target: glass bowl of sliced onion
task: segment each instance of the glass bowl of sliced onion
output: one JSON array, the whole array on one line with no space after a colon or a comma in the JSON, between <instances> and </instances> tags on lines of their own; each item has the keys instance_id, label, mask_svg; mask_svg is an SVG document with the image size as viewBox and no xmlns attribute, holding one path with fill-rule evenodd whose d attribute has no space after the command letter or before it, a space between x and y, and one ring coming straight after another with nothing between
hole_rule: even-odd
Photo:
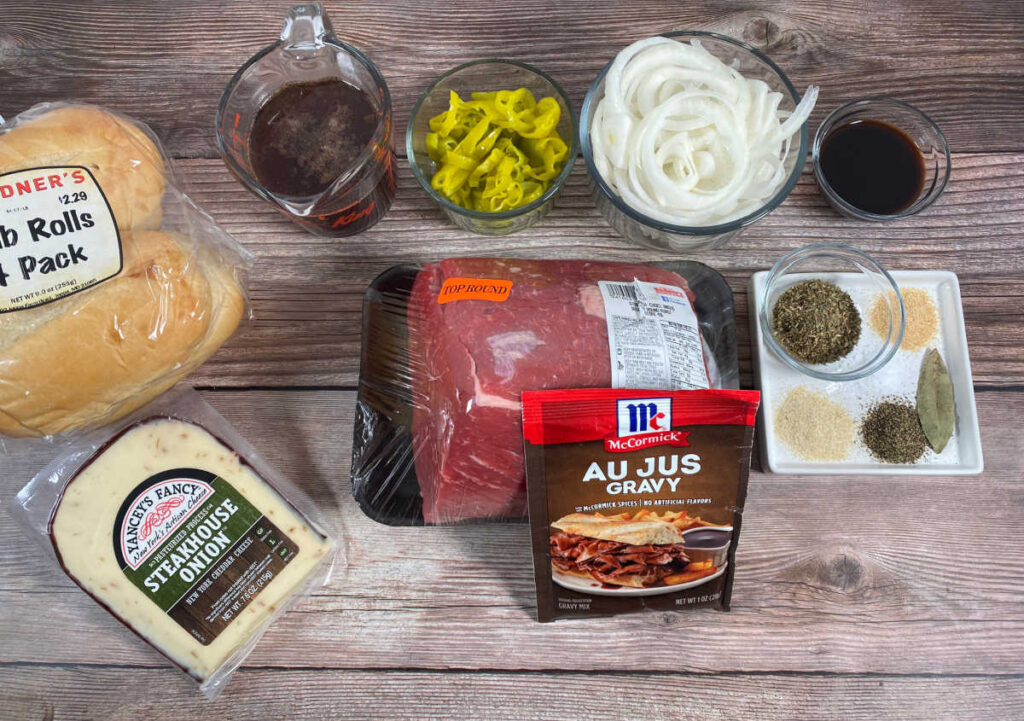
<instances>
[{"instance_id":1,"label":"glass bowl of sliced onion","mask_svg":"<svg viewBox=\"0 0 1024 721\"><path fill-rule=\"evenodd\" d=\"M806 121L816 101L818 89L812 85L802 98L788 78L768 57L745 43L716 33L688 31L647 38L625 48L600 72L585 97L580 120L581 149L591 176L595 203L611 226L628 239L650 248L685 253L719 246L778 207L792 191L804 167L808 146Z\"/></svg>"}]
</instances>

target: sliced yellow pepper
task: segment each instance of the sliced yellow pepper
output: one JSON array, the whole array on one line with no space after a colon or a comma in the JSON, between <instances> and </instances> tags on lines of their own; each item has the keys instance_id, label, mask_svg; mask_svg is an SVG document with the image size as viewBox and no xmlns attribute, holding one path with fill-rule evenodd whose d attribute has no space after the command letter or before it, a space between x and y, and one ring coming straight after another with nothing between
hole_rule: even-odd
<instances>
[{"instance_id":1,"label":"sliced yellow pepper","mask_svg":"<svg viewBox=\"0 0 1024 721\"><path fill-rule=\"evenodd\" d=\"M431 180L431 186L450 201L462 207L485 212L503 212L528 205L541 197L561 171L568 156L568 147L557 132L557 125L561 118L561 107L553 97L545 97L538 101L527 88L472 94L472 100L466 102L454 91L450 92L448 109L430 119L425 142L427 153L437 168Z\"/></svg>"}]
</instances>

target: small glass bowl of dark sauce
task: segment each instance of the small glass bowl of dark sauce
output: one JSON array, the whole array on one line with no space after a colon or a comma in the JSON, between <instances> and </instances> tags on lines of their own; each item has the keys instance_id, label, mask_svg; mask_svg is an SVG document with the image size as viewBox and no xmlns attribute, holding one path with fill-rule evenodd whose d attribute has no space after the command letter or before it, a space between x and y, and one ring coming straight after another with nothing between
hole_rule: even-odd
<instances>
[{"instance_id":1,"label":"small glass bowl of dark sauce","mask_svg":"<svg viewBox=\"0 0 1024 721\"><path fill-rule=\"evenodd\" d=\"M682 532L683 542L686 554L690 560L696 562L710 560L715 567L724 565L728 557L728 550L732 540L733 527L729 526L722 527L695 527Z\"/></svg>"},{"instance_id":2,"label":"small glass bowl of dark sauce","mask_svg":"<svg viewBox=\"0 0 1024 721\"><path fill-rule=\"evenodd\" d=\"M930 118L914 106L895 99L879 97L853 101L834 110L819 126L814 139L812 154L815 177L820 188L832 206L846 217L875 221L893 220L914 215L935 202L947 184L951 168L950 151L944 135Z\"/></svg>"}]
</instances>

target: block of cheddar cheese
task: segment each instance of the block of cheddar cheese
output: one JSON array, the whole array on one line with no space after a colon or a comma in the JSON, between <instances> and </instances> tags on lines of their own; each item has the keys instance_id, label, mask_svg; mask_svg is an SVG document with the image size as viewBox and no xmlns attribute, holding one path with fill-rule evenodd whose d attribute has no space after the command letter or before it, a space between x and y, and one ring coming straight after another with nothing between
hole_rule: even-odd
<instances>
[{"instance_id":1,"label":"block of cheddar cheese","mask_svg":"<svg viewBox=\"0 0 1024 721\"><path fill-rule=\"evenodd\" d=\"M334 541L318 530L238 454L198 424L169 417L158 417L129 426L96 452L66 486L50 518L49 532L56 555L67 574L85 591L122 622L202 684L259 635L271 619L302 590L307 580L333 557Z\"/></svg>"}]
</instances>

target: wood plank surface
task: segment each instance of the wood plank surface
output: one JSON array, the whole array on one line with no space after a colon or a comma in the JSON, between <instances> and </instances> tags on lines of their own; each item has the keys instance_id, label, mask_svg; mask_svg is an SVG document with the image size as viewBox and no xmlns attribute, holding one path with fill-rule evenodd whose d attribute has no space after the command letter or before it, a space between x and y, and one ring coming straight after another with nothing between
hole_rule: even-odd
<instances>
[{"instance_id":1,"label":"wood plank surface","mask_svg":"<svg viewBox=\"0 0 1024 721\"><path fill-rule=\"evenodd\" d=\"M1004 638L1024 638L1024 556L981 553L977 549L1024 548L1023 490L1024 460L1017 451L1015 421L1024 409L1024 391L994 390L978 394L988 469L984 478L870 477L791 478L752 473L738 557L733 611L621 617L613 623L564 622L548 625L535 624L532 571L525 524L484 524L436 529L387 527L365 518L351 500L348 476L354 393L334 391L207 391L204 396L290 478L305 488L345 533L347 567L340 566L330 584L281 620L251 658L255 665L291 667L605 671L609 655L620 672L800 672L920 674L1024 674L1024 655ZM0 662L159 665L158 655L116 624L37 554L2 554L0 576L9 580L0 593L7 631ZM46 450L21 456L5 473L8 495L48 459ZM0 528L0 548L18 546L21 529ZM33 622L44 597L55 620L41 627Z\"/></svg>"},{"instance_id":2,"label":"wood plank surface","mask_svg":"<svg viewBox=\"0 0 1024 721\"><path fill-rule=\"evenodd\" d=\"M333 721L360 720L372 717L398 720L432 718L500 718L506 720L586 718L590 721L620 721L627 718L684 719L760 719L874 721L880 718L898 718L904 721L934 721L955 709L957 721L987 721L1020 718L1024 711L1024 687L1019 678L957 677L953 679L811 675L710 675L587 673L534 674L379 672L322 670L298 672L284 669L243 669L232 681L232 695L211 704L189 694L184 679L168 680L163 672L149 669L63 666L18 668L11 678L16 690L5 703L13 718L124 721L151 718L155 710L164 707L169 694L182 700L176 704L177 718L202 718L208 721L236 721L242 717L235 704L240 697L264 719L316 718Z\"/></svg>"},{"instance_id":3,"label":"wood plank surface","mask_svg":"<svg viewBox=\"0 0 1024 721\"><path fill-rule=\"evenodd\" d=\"M206 386L356 385L358 370L362 293L374 277L391 265L467 255L503 255L517 257L577 257L625 261L671 259L678 256L642 249L617 236L593 205L583 163L579 161L554 210L534 229L507 237L475 236L453 227L414 180L406 164L400 164L398 197L389 214L375 227L355 239L328 239L297 232L289 221L247 193L217 160L188 160L180 163L195 199L257 256L251 285L255 322L194 375L193 383ZM937 204L919 216L896 223L872 224L838 218L821 196L810 173L805 173L790 198L776 211L722 248L687 256L708 264L723 274L735 293L740 360L744 383L752 383L745 289L751 273L770 268L784 253L811 242L843 242L868 252L889 269L948 269L959 274L975 382L984 385L1016 385L1024 375L1024 360L1018 350L1024 342L1024 329L1018 313L1024 301L1024 256L1019 243L1024 230L1024 153L955 155L950 186Z\"/></svg>"},{"instance_id":4,"label":"wood plank surface","mask_svg":"<svg viewBox=\"0 0 1024 721\"><path fill-rule=\"evenodd\" d=\"M338 35L367 52L387 78L393 99L400 158L410 107L436 75L461 62L492 55L533 62L564 86L577 109L599 69L632 40L669 30L702 29L739 37L770 54L800 90L812 83L822 86L810 129L841 102L868 95L892 95L922 107L943 129L954 152L951 181L939 203L920 215L897 223L871 224L841 219L828 207L807 170L784 205L723 248L690 256L719 270L734 291L742 383L752 384L745 294L748 278L794 248L816 241L842 241L868 252L890 269L952 269L960 278L986 467L981 477L819 477L763 475L755 457L739 547L732 613L641 614L604 621L537 623L526 525L513 523L426 529L385 527L363 516L352 500L349 476L363 289L388 266L471 254L650 261L679 257L633 247L608 226L594 207L581 158L552 213L533 229L501 239L470 235L449 225L400 159L398 198L382 223L355 239L322 239L304 233L237 184L217 157L212 124L221 91L238 66L277 36L287 3L6 0L0 6L0 114L10 117L35 103L67 99L98 103L149 122L162 139L186 190L254 255L250 287L255 320L188 380L276 466L310 493L347 540L332 581L276 623L218 701L205 702L187 679L80 593L6 515L0 514L0 720L45 719L460 718L959 719L1024 719L1024 457L1019 429L1024 410L1024 42L1024 3L995 0L854 0L573 2L327 2ZM0 457L0 505L5 505L57 449L21 446Z\"/></svg>"},{"instance_id":5,"label":"wood plank surface","mask_svg":"<svg viewBox=\"0 0 1024 721\"><path fill-rule=\"evenodd\" d=\"M578 110L591 81L618 50L635 40L667 31L701 29L742 39L769 54L801 91L812 83L822 86L821 102L812 119L813 128L829 109L859 96L892 95L920 106L938 122L955 151L1023 150L1024 139L1019 130L1024 104L1018 80L1024 69L1019 3L984 0L969 3L873 0L789 0L780 3L647 1L630 3L615 0L563 3L522 0L506 11L487 2L454 4L437 0L398 5L366 1L327 5L339 35L367 53L385 75L394 100L396 127L403 131L414 101L439 74L466 60L488 57L516 58L536 65L561 83ZM218 99L232 74L255 52L277 39L286 5L237 1L147 3L6 0L0 34L0 81L5 85L0 113L13 114L35 103L72 97L143 115L156 125L174 156L215 157L212 129Z\"/></svg>"}]
</instances>

